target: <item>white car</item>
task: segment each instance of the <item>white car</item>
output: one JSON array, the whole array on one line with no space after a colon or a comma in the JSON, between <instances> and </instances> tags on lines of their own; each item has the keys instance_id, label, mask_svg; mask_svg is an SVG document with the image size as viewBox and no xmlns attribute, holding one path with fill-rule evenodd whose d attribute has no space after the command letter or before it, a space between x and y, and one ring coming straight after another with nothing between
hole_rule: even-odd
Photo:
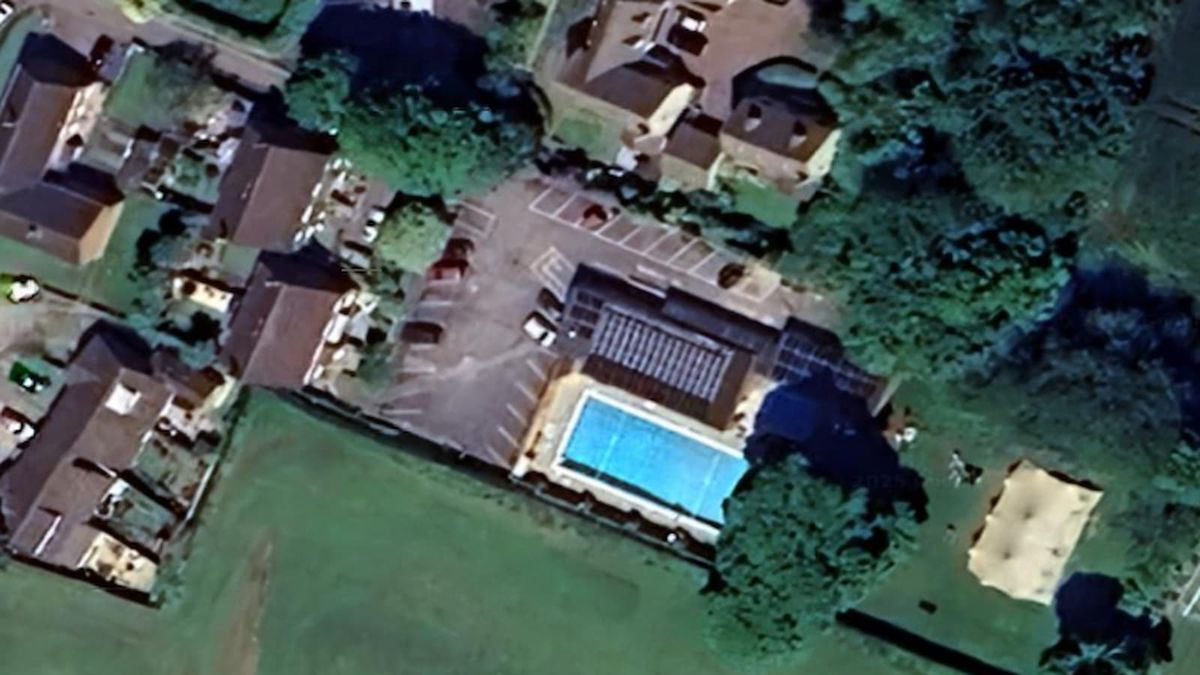
<instances>
[{"instance_id":1,"label":"white car","mask_svg":"<svg viewBox=\"0 0 1200 675\"><path fill-rule=\"evenodd\" d=\"M16 277L10 284L7 293L8 300L14 303L21 303L31 301L39 295L41 290L40 285L36 280L31 277Z\"/></svg>"},{"instance_id":2,"label":"white car","mask_svg":"<svg viewBox=\"0 0 1200 675\"><path fill-rule=\"evenodd\" d=\"M2 24L8 20L14 11L14 7L12 3L7 1L0 1L0 24Z\"/></svg>"},{"instance_id":3,"label":"white car","mask_svg":"<svg viewBox=\"0 0 1200 675\"><path fill-rule=\"evenodd\" d=\"M550 321L541 314L537 312L533 312L527 318L523 326L524 333L533 340L543 347L549 347L553 345L556 339L557 334Z\"/></svg>"}]
</instances>

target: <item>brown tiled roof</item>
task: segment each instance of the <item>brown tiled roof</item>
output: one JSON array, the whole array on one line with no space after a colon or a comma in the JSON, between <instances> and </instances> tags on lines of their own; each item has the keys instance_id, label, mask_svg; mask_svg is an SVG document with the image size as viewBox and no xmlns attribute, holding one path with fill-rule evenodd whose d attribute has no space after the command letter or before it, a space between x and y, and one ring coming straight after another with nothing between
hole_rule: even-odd
<instances>
[{"instance_id":1,"label":"brown tiled roof","mask_svg":"<svg viewBox=\"0 0 1200 675\"><path fill-rule=\"evenodd\" d=\"M703 114L689 114L682 117L670 134L664 153L686 163L706 170L713 165L720 153L719 134L721 126L720 120Z\"/></svg>"},{"instance_id":2,"label":"brown tiled roof","mask_svg":"<svg viewBox=\"0 0 1200 675\"><path fill-rule=\"evenodd\" d=\"M284 388L304 387L306 374L323 339L323 332L340 297L354 286L353 281L331 262L308 251L287 255L263 252L259 258L245 294L239 303L221 354L221 361L230 372L247 384Z\"/></svg>"},{"instance_id":3,"label":"brown tiled roof","mask_svg":"<svg viewBox=\"0 0 1200 675\"><path fill-rule=\"evenodd\" d=\"M75 566L94 537L96 530L86 525L115 479L92 469L67 463L56 466L46 481L33 512L15 532L10 545L21 554L32 556L40 543L49 533L59 515L61 520L37 558L50 564L62 566Z\"/></svg>"},{"instance_id":4,"label":"brown tiled roof","mask_svg":"<svg viewBox=\"0 0 1200 675\"><path fill-rule=\"evenodd\" d=\"M805 162L822 146L833 131L832 127L821 124L813 115L793 111L784 103L762 98L742 100L724 126L722 132L773 155Z\"/></svg>"},{"instance_id":5,"label":"brown tiled roof","mask_svg":"<svg viewBox=\"0 0 1200 675\"><path fill-rule=\"evenodd\" d=\"M669 94L682 85L690 82L690 76L681 68L677 67L677 60L668 55L664 61L641 60L613 68L588 81L582 89L585 93L643 118L648 117L658 109Z\"/></svg>"},{"instance_id":6,"label":"brown tiled roof","mask_svg":"<svg viewBox=\"0 0 1200 675\"><path fill-rule=\"evenodd\" d=\"M107 243L107 238L103 237L92 246L101 250L85 250L84 241L94 228L103 226L102 218L124 200L111 177L81 165L72 165L67 172L51 172L42 180L10 192L0 194L0 234L36 247L65 260L77 264L97 257Z\"/></svg>"},{"instance_id":7,"label":"brown tiled roof","mask_svg":"<svg viewBox=\"0 0 1200 675\"><path fill-rule=\"evenodd\" d=\"M285 252L295 249L294 238L300 227L301 217L310 203L312 191L321 179L325 164L331 155L327 138L295 133L277 133L257 124L252 124L246 130L231 164L221 182L218 201L211 217L216 236L228 237L234 243L260 249Z\"/></svg>"},{"instance_id":8,"label":"brown tiled roof","mask_svg":"<svg viewBox=\"0 0 1200 675\"><path fill-rule=\"evenodd\" d=\"M640 59L646 40L677 55L685 68L700 82L700 102L705 112L719 118L727 117L733 105L733 81L736 76L754 66L778 57L808 55L805 42L810 10L805 0L734 0L716 3L672 3L642 0L602 0L584 42L584 48L568 55L559 79L566 86L585 91L588 84L612 70ZM697 34L683 28L680 21L684 15L706 22L703 31Z\"/></svg>"},{"instance_id":9,"label":"brown tiled roof","mask_svg":"<svg viewBox=\"0 0 1200 675\"><path fill-rule=\"evenodd\" d=\"M175 391L173 384L160 378L151 365L148 347L124 330L107 324L99 324L87 335L67 370L66 385L26 450L0 478L0 505L15 548L30 554L45 531L46 511L64 516L64 523L81 523L90 517L99 497L101 478L109 484L99 468L118 473L130 468L146 434L151 431ZM106 404L118 386L136 393L136 399L123 415Z\"/></svg>"},{"instance_id":10,"label":"brown tiled roof","mask_svg":"<svg viewBox=\"0 0 1200 675\"><path fill-rule=\"evenodd\" d=\"M86 59L57 38L48 35L34 34L26 39L0 105L0 190L8 190L36 182L44 172L70 108L79 89L91 83L93 79Z\"/></svg>"}]
</instances>

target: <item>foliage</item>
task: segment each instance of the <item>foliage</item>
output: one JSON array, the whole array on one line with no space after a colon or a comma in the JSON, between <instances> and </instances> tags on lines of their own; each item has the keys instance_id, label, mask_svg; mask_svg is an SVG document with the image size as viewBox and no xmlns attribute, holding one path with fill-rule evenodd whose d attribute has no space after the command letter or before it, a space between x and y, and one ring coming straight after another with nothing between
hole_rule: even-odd
<instances>
[{"instance_id":1,"label":"foliage","mask_svg":"<svg viewBox=\"0 0 1200 675\"><path fill-rule=\"evenodd\" d=\"M910 550L916 525L908 511L892 514L872 513L865 488L846 493L842 488L811 474L806 466L794 457L764 467L743 482L729 501L714 564L720 587L710 593L709 612L717 638L729 649L748 654L774 655L796 649L807 639L830 628L837 612L855 606Z\"/></svg>"},{"instance_id":2,"label":"foliage","mask_svg":"<svg viewBox=\"0 0 1200 675\"><path fill-rule=\"evenodd\" d=\"M228 101L228 95L212 83L210 55L189 50L165 50L161 52L147 51L138 53L129 59L105 102L105 113L133 126L146 125L160 130L181 125L188 121L202 120Z\"/></svg>"},{"instance_id":3,"label":"foliage","mask_svg":"<svg viewBox=\"0 0 1200 675\"><path fill-rule=\"evenodd\" d=\"M843 338L856 358L868 369L887 373L898 367L936 380L951 379L995 350L1012 327L1032 320L1049 310L1068 278L1068 266L1073 246L1071 237L1055 237L1033 221L981 212L969 201L938 193L909 197L902 208L880 191L872 190L839 202L833 194L812 205L802 217L800 230L793 236L798 253L790 260L801 267L801 277L843 293L849 313Z\"/></svg>"},{"instance_id":4,"label":"foliage","mask_svg":"<svg viewBox=\"0 0 1200 675\"><path fill-rule=\"evenodd\" d=\"M1195 533L1200 526L1200 506L1171 503L1171 494L1146 491L1137 493L1131 506L1119 515L1119 526L1130 533L1134 545L1129 550L1130 561L1124 576L1123 582L1133 604L1153 607L1161 611L1169 593L1183 583L1196 564Z\"/></svg>"},{"instance_id":5,"label":"foliage","mask_svg":"<svg viewBox=\"0 0 1200 675\"><path fill-rule=\"evenodd\" d=\"M1181 440L1167 458L1167 467L1154 478L1153 487L1163 493L1171 502L1192 507L1200 507L1200 449L1189 440Z\"/></svg>"},{"instance_id":6,"label":"foliage","mask_svg":"<svg viewBox=\"0 0 1200 675\"><path fill-rule=\"evenodd\" d=\"M507 0L492 6L494 17L492 25L484 35L488 49L486 57L489 70L496 71L525 68L546 16L546 7L537 0Z\"/></svg>"},{"instance_id":7,"label":"foliage","mask_svg":"<svg viewBox=\"0 0 1200 675\"><path fill-rule=\"evenodd\" d=\"M147 23L163 13L167 0L117 0L118 7L129 20L137 24Z\"/></svg>"},{"instance_id":8,"label":"foliage","mask_svg":"<svg viewBox=\"0 0 1200 675\"><path fill-rule=\"evenodd\" d=\"M347 101L351 93L351 77L357 65L355 58L346 51L331 51L307 60L302 60L287 82L284 91L284 98L291 116L307 128L327 132L335 131L345 111Z\"/></svg>"},{"instance_id":9,"label":"foliage","mask_svg":"<svg viewBox=\"0 0 1200 675\"><path fill-rule=\"evenodd\" d=\"M1052 453L1057 467L1114 487L1148 486L1155 476L1167 472L1172 451L1180 436L1181 414L1171 381L1161 367L1153 361L1124 358L1110 349L1070 344L1055 335L1041 341L1025 345L996 366L993 377L966 394L962 402L969 409L1009 424L1026 446Z\"/></svg>"},{"instance_id":10,"label":"foliage","mask_svg":"<svg viewBox=\"0 0 1200 675\"><path fill-rule=\"evenodd\" d=\"M389 214L381 224L379 238L375 245L376 256L385 267L393 267L410 273L421 274L437 259L445 246L451 230L436 211L421 202L411 202Z\"/></svg>"},{"instance_id":11,"label":"foliage","mask_svg":"<svg viewBox=\"0 0 1200 675\"><path fill-rule=\"evenodd\" d=\"M1125 645L1119 644L1068 641L1060 647L1051 650L1041 665L1041 671L1058 675L1131 675L1147 672L1148 664L1137 665L1129 662Z\"/></svg>"},{"instance_id":12,"label":"foliage","mask_svg":"<svg viewBox=\"0 0 1200 675\"><path fill-rule=\"evenodd\" d=\"M280 51L292 45L303 33L322 6L322 0L162 0L168 10L195 22L202 22L213 29L267 50Z\"/></svg>"},{"instance_id":13,"label":"foliage","mask_svg":"<svg viewBox=\"0 0 1200 675\"><path fill-rule=\"evenodd\" d=\"M447 109L438 106L418 89L408 88L395 96L353 99L342 119L338 138L343 152L362 170L387 182L392 188L414 196L456 195L481 191L497 183L530 159L536 139L534 128L505 119L489 108L476 104Z\"/></svg>"}]
</instances>

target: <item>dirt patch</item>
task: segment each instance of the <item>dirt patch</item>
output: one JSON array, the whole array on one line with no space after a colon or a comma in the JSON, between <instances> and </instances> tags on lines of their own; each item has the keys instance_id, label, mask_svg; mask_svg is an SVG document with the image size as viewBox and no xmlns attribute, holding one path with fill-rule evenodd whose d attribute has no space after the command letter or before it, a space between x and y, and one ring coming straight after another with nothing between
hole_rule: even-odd
<instances>
[{"instance_id":1,"label":"dirt patch","mask_svg":"<svg viewBox=\"0 0 1200 675\"><path fill-rule=\"evenodd\" d=\"M258 635L268 596L271 562L274 545L274 535L265 530L257 536L252 552L242 572L232 610L218 644L218 660L210 675L256 675L260 656L260 644Z\"/></svg>"}]
</instances>

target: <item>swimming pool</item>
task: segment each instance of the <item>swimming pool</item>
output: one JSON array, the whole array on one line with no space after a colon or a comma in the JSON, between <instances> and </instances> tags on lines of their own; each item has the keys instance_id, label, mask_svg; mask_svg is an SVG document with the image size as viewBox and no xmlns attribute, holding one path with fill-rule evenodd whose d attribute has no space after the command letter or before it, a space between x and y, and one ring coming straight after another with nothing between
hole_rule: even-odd
<instances>
[{"instance_id":1,"label":"swimming pool","mask_svg":"<svg viewBox=\"0 0 1200 675\"><path fill-rule=\"evenodd\" d=\"M747 462L701 439L669 428L647 416L594 395L587 395L584 400L562 455L563 465L581 474L647 497L690 515L718 524L723 522L722 505L747 469Z\"/></svg>"}]
</instances>

